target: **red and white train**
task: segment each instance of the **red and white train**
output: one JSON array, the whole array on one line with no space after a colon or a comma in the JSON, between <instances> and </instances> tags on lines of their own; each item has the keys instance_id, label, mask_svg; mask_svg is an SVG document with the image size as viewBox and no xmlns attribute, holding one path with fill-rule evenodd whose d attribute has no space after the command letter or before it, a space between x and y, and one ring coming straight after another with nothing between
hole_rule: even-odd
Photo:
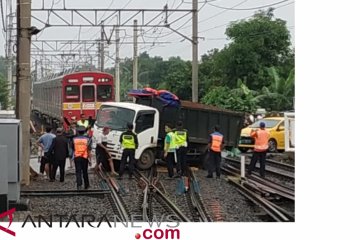
<instances>
[{"instance_id":1,"label":"red and white train","mask_svg":"<svg viewBox=\"0 0 360 240\"><path fill-rule=\"evenodd\" d=\"M102 102L114 101L114 83L113 76L107 73L101 72L87 71L89 72L77 72L53 75L34 82L33 87L33 94L32 111L40 117L47 121L48 124L53 125L58 125L62 122L66 128L68 127L67 122L70 122L71 118L75 116L78 121L83 112L87 118L92 117L94 120L96 117L96 113Z\"/></svg>"}]
</instances>

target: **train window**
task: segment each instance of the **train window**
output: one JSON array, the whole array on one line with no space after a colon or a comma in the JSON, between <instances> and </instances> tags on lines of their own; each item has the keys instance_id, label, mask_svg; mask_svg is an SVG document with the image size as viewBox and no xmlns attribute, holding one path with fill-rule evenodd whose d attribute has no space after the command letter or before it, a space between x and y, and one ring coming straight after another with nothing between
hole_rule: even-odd
<instances>
[{"instance_id":1,"label":"train window","mask_svg":"<svg viewBox=\"0 0 360 240\"><path fill-rule=\"evenodd\" d=\"M66 102L67 101L79 101L79 86L73 85L69 85L65 87Z\"/></svg>"},{"instance_id":2,"label":"train window","mask_svg":"<svg viewBox=\"0 0 360 240\"><path fill-rule=\"evenodd\" d=\"M89 86L85 85L87 86L82 86L82 101L85 102L94 102L95 100L95 93L94 86Z\"/></svg>"},{"instance_id":3,"label":"train window","mask_svg":"<svg viewBox=\"0 0 360 240\"><path fill-rule=\"evenodd\" d=\"M97 100L100 101L108 101L112 100L112 86L110 85L98 85L97 90Z\"/></svg>"}]
</instances>

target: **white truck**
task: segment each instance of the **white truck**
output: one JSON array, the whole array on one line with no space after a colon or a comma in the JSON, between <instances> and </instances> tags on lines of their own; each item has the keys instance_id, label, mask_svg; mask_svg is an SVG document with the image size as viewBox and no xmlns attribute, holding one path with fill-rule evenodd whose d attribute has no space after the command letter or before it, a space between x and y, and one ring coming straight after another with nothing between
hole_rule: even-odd
<instances>
[{"instance_id":1,"label":"white truck","mask_svg":"<svg viewBox=\"0 0 360 240\"><path fill-rule=\"evenodd\" d=\"M182 120L189 135L188 159L201 160L207 148L209 135L216 124L220 125L221 131L224 135L225 147L237 147L240 129L243 124L244 118L244 114L201 104L184 101L181 101L181 107L175 107L164 104L155 97L141 97L137 99L137 103L115 102L103 103L98 111L96 121L94 125L94 137L96 138L105 126L110 127L111 130L107 138L108 142L107 146L114 160L121 160L122 150L120 143L120 136L127 128L127 123L133 123L134 127L134 132L138 135L139 146L135 153L136 164L139 169L149 169L154 163L156 158L160 158L163 147L163 142L165 135L164 127L165 123L170 123L174 125L178 120Z\"/></svg>"}]
</instances>

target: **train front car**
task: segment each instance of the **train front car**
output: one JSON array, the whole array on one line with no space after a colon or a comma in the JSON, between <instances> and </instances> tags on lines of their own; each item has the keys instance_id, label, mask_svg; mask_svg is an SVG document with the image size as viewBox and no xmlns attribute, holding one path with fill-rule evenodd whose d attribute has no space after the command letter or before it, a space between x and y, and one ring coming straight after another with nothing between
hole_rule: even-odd
<instances>
[{"instance_id":1,"label":"train front car","mask_svg":"<svg viewBox=\"0 0 360 240\"><path fill-rule=\"evenodd\" d=\"M98 72L79 72L63 76L63 117L67 119L64 123L72 121L70 120L74 117L79 121L81 113L85 114L86 118L92 117L94 120L96 117L96 113L100 106L102 102L114 101L114 84L112 75L106 73Z\"/></svg>"}]
</instances>

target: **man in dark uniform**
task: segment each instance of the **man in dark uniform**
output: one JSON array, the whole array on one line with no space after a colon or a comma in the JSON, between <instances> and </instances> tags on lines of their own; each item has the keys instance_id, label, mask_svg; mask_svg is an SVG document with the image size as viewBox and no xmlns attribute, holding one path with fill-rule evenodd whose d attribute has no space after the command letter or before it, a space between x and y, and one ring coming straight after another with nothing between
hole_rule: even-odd
<instances>
[{"instance_id":1,"label":"man in dark uniform","mask_svg":"<svg viewBox=\"0 0 360 240\"><path fill-rule=\"evenodd\" d=\"M123 150L122 156L121 158L119 174L121 178L125 170L125 165L127 161L128 156L129 158L129 177L131 180L135 166L135 151L138 147L138 140L137 136L133 131L133 124L128 122L127 127L127 131L121 134L120 138L120 142L122 146Z\"/></svg>"},{"instance_id":2,"label":"man in dark uniform","mask_svg":"<svg viewBox=\"0 0 360 240\"><path fill-rule=\"evenodd\" d=\"M54 163L51 174L50 175L50 180L51 182L55 181L56 171L57 173L57 168L60 167L60 182L64 182L65 168L66 159L69 154L68 147L68 139L64 136L62 128L58 128L56 132L56 136L52 143L51 148L50 146L49 152L53 154Z\"/></svg>"},{"instance_id":3,"label":"man in dark uniform","mask_svg":"<svg viewBox=\"0 0 360 240\"><path fill-rule=\"evenodd\" d=\"M183 128L183 124L182 121L178 121L176 127L174 131L174 138L176 147L177 165L178 163L177 169L180 169L180 172L177 173L181 176L185 176L187 165L187 161L186 157L188 144L189 140L188 139L188 134L187 130Z\"/></svg>"},{"instance_id":4,"label":"man in dark uniform","mask_svg":"<svg viewBox=\"0 0 360 240\"><path fill-rule=\"evenodd\" d=\"M214 128L214 132L209 136L209 142L208 146L209 152L209 160L208 173L207 178L212 178L214 170L216 170L216 174L217 178L220 178L220 174L221 152L223 150L224 144L224 139L223 135L219 132L220 128L217 124Z\"/></svg>"},{"instance_id":5,"label":"man in dark uniform","mask_svg":"<svg viewBox=\"0 0 360 240\"><path fill-rule=\"evenodd\" d=\"M81 189L82 183L82 178L83 176L85 186L85 190L89 188L88 169L88 163L89 163L88 159L90 155L91 148L89 138L83 135L85 134L86 128L82 126L81 125L78 129L78 136L74 137L72 143L73 148L74 152L74 158L76 174L77 188L79 190Z\"/></svg>"}]
</instances>

